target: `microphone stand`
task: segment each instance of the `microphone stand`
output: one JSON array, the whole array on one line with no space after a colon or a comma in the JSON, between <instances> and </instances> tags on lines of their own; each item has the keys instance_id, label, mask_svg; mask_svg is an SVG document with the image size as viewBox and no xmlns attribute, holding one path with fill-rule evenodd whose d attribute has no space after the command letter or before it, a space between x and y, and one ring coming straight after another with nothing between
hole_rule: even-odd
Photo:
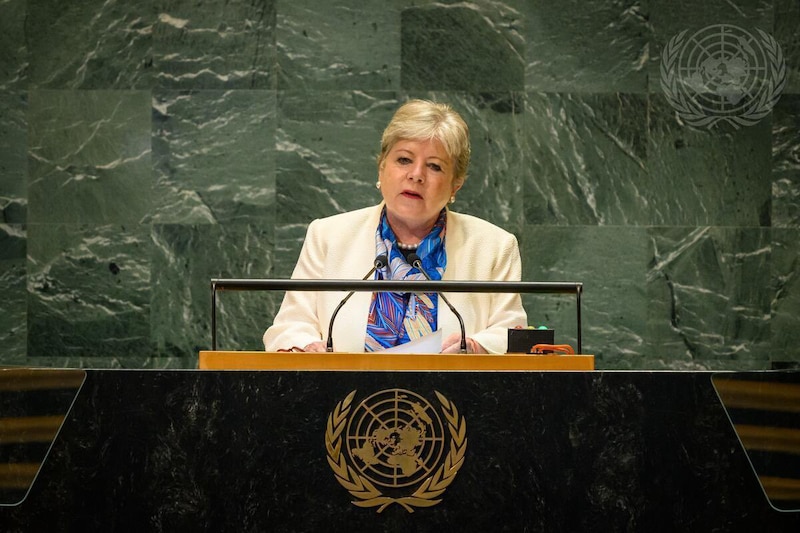
<instances>
[{"instance_id":1,"label":"microphone stand","mask_svg":"<svg viewBox=\"0 0 800 533\"><path fill-rule=\"evenodd\" d=\"M343 306L353 295L357 291L351 291L346 296L338 305L333 312L329 323L329 327L326 345L326 352L333 352L333 339L332 337L334 321L339 311ZM375 258L372 269L361 279L366 280L377 270L385 267L388 263L387 255L383 254Z\"/></svg>"},{"instance_id":2,"label":"microphone stand","mask_svg":"<svg viewBox=\"0 0 800 533\"><path fill-rule=\"evenodd\" d=\"M459 322L461 332L460 353L465 354L468 352L467 348L465 327L462 316L458 312L445 296L443 293L437 291L438 294L457 318ZM407 258L410 264L421 272L428 281L433 281L423 267L420 258L416 253L412 252L408 256Z\"/></svg>"}]
</instances>

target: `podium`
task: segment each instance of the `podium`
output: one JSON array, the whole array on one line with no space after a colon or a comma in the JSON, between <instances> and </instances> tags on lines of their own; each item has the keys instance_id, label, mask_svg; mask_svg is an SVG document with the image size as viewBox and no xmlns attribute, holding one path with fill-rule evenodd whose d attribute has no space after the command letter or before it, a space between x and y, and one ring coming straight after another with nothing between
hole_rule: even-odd
<instances>
[{"instance_id":1,"label":"podium","mask_svg":"<svg viewBox=\"0 0 800 533\"><path fill-rule=\"evenodd\" d=\"M559 370L587 371L594 370L594 355L542 355L510 354L500 355L478 354L465 355L461 354L446 355L440 354L401 354L322 352L318 353L294 352L220 351L199 351L199 368L206 370L335 370L366 371L385 370L408 371L494 371Z\"/></svg>"},{"instance_id":2,"label":"podium","mask_svg":"<svg viewBox=\"0 0 800 533\"><path fill-rule=\"evenodd\" d=\"M19 504L0 507L0 531L476 531L800 531L800 513L776 511L767 500L713 386L711 372L550 371L534 370L282 370L77 370L85 376L32 487ZM9 407L22 397L5 396Z\"/></svg>"}]
</instances>

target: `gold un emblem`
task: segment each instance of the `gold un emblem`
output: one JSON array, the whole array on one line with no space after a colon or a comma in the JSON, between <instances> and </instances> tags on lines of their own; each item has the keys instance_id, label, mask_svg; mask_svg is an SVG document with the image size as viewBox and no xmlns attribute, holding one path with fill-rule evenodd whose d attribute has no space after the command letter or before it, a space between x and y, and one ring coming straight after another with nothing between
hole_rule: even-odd
<instances>
[{"instance_id":1,"label":"gold un emblem","mask_svg":"<svg viewBox=\"0 0 800 533\"><path fill-rule=\"evenodd\" d=\"M353 409L352 403L356 393L355 389L338 403L328 417L325 438L328 460L337 480L355 499L351 502L358 507L376 507L379 513L395 502L411 513L417 507L431 507L441 502L440 497L452 482L463 463L467 444L465 419L459 415L455 405L439 392L435 390L446 424L446 430L438 411L421 395L403 389L386 389L371 395Z\"/></svg>"}]
</instances>

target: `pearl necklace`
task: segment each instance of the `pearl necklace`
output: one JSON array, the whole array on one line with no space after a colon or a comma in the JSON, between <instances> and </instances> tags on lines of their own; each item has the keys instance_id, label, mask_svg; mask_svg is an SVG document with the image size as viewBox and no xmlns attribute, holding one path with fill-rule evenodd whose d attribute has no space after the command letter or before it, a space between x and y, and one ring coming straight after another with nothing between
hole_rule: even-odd
<instances>
[{"instance_id":1,"label":"pearl necklace","mask_svg":"<svg viewBox=\"0 0 800 533\"><path fill-rule=\"evenodd\" d=\"M396 240L397 247L400 249L409 251L417 249L420 243L412 244L405 244L401 242L398 240L397 242Z\"/></svg>"}]
</instances>

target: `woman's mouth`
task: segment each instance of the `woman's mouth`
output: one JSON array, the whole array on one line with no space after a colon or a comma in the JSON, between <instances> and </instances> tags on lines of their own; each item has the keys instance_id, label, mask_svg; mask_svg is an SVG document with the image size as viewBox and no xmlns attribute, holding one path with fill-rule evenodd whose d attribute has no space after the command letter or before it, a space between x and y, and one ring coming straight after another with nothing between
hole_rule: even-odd
<instances>
[{"instance_id":1,"label":"woman's mouth","mask_svg":"<svg viewBox=\"0 0 800 533\"><path fill-rule=\"evenodd\" d=\"M404 197L412 199L416 199L420 200L423 199L421 195L415 192L411 191L403 191L402 194Z\"/></svg>"}]
</instances>

